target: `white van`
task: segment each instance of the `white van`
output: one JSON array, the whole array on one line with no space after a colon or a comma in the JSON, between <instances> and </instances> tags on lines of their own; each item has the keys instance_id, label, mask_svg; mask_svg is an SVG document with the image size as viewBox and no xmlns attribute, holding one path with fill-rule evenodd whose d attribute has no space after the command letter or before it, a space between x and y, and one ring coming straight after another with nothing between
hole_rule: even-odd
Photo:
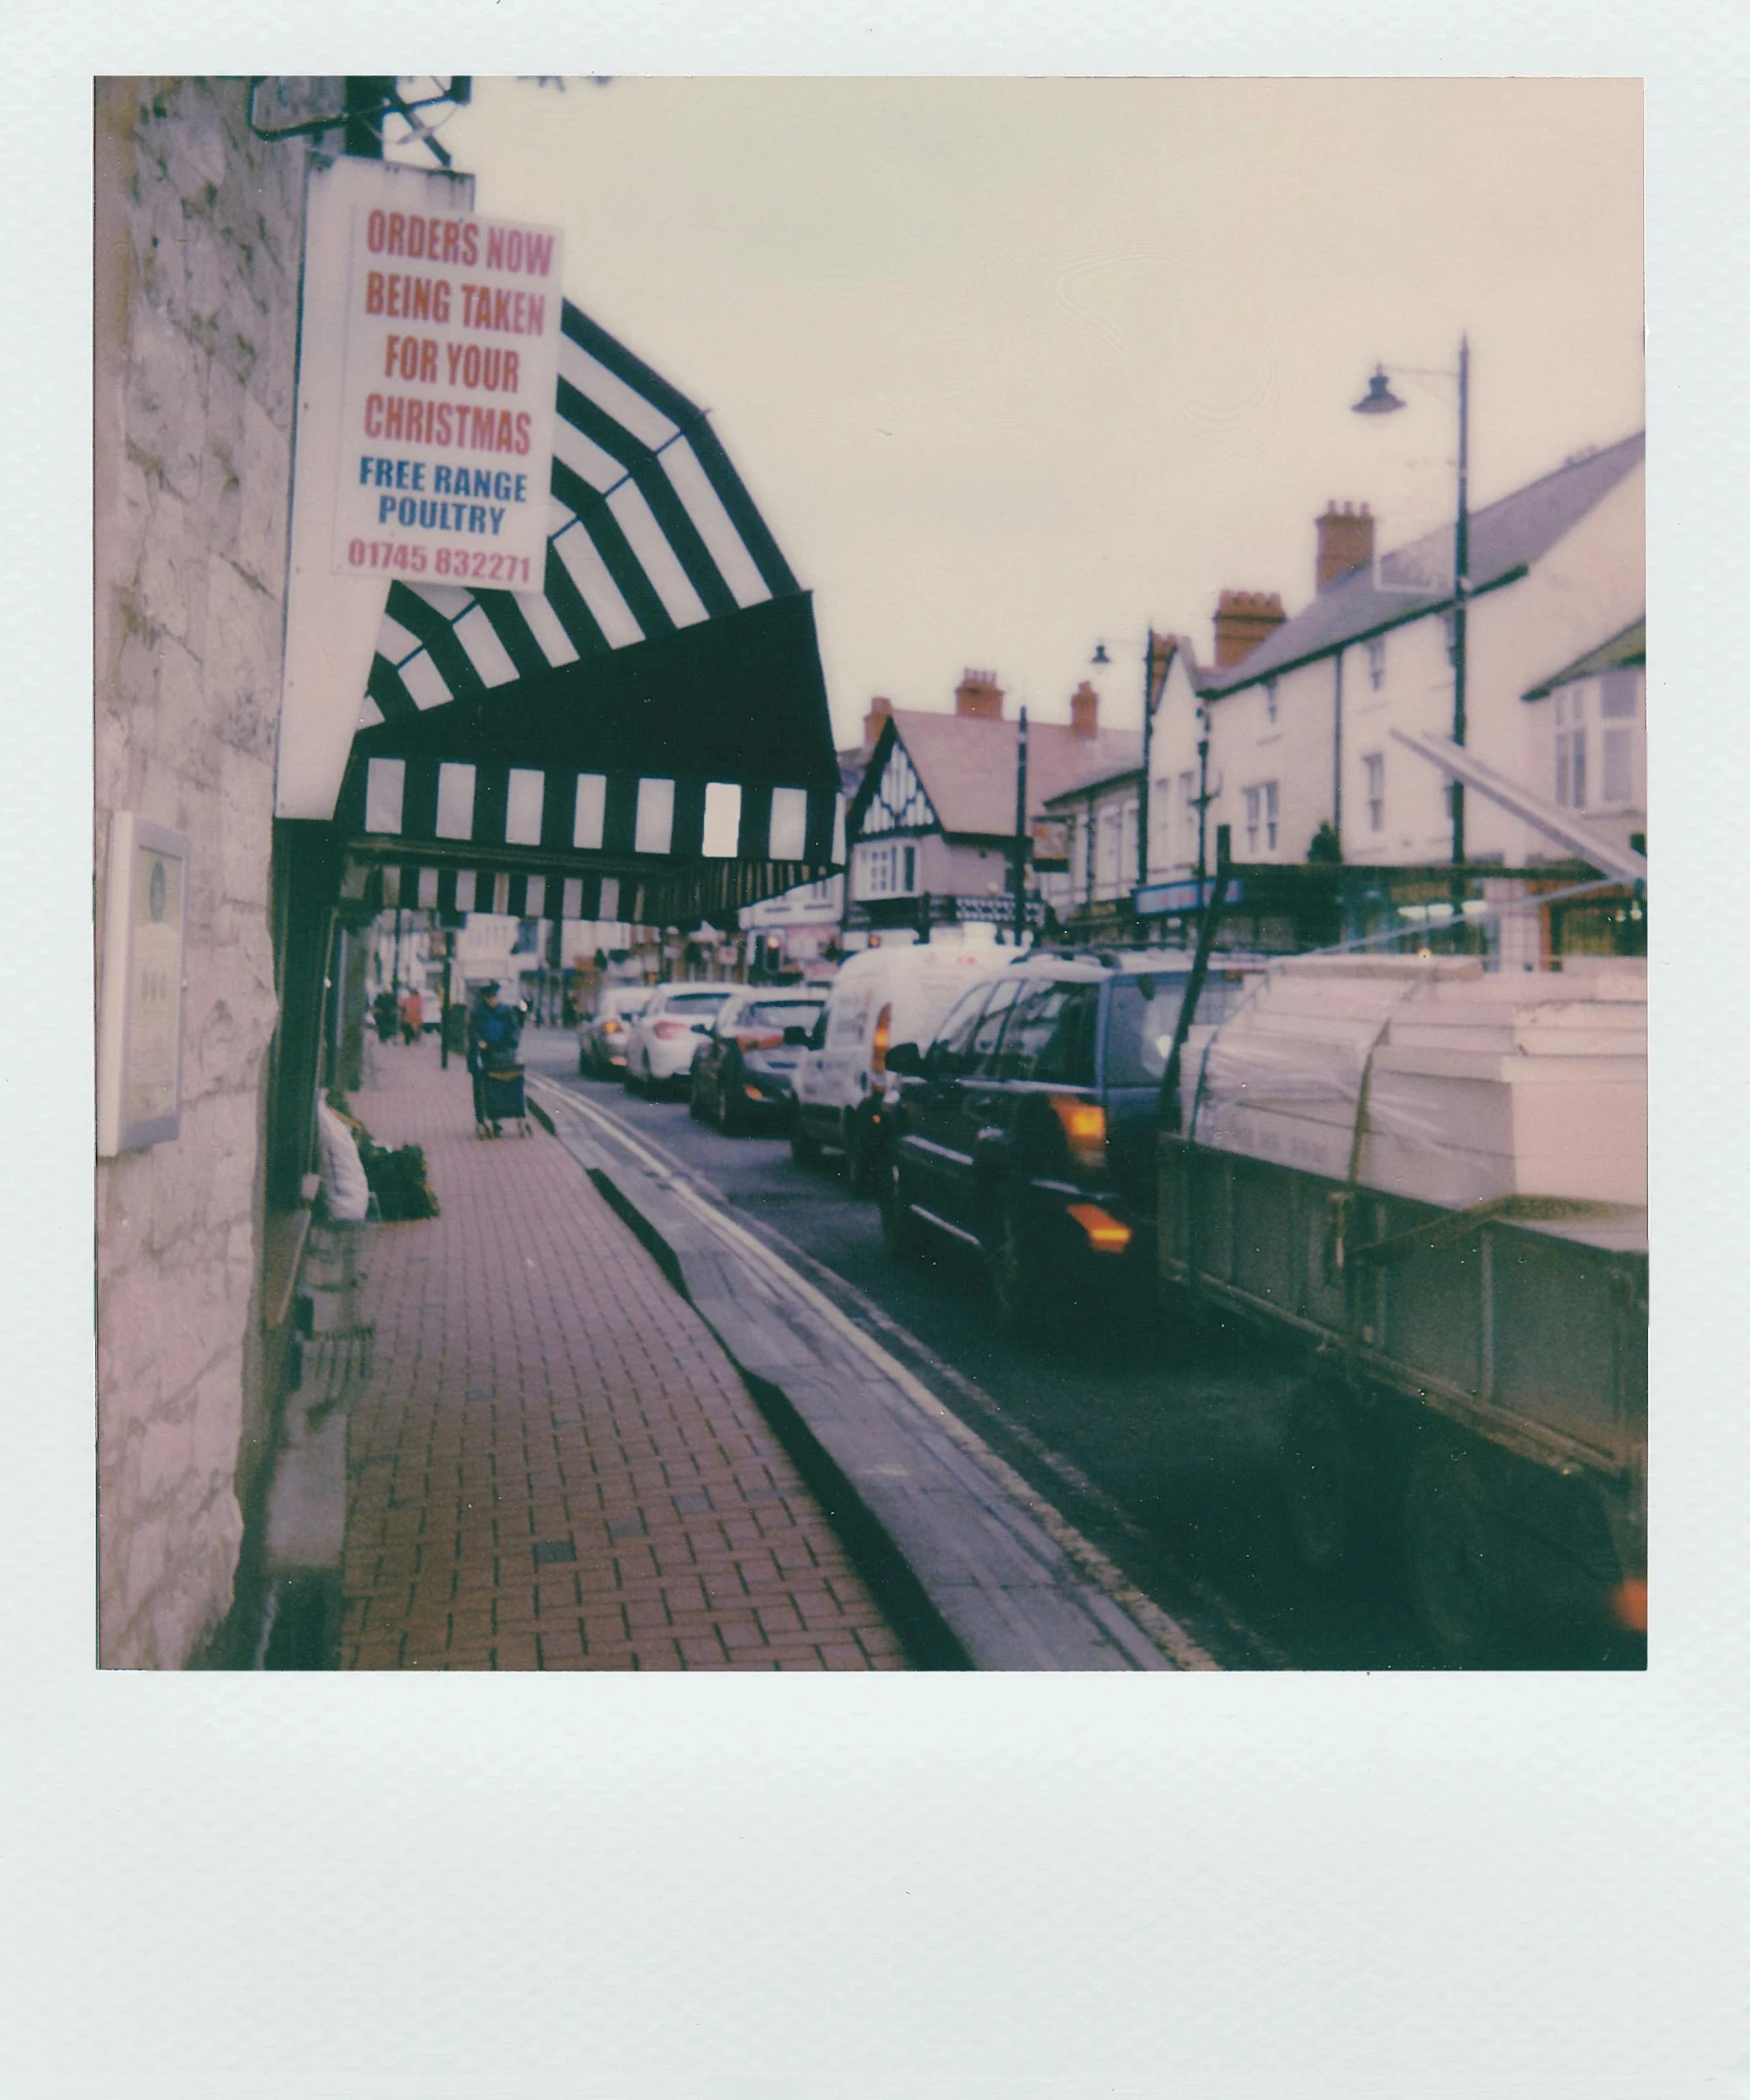
<instances>
[{"instance_id":1,"label":"white van","mask_svg":"<svg viewBox=\"0 0 1750 2100\"><path fill-rule=\"evenodd\" d=\"M840 969L796 1075L791 1150L798 1162L814 1161L823 1146L844 1151L849 1162L853 1187L864 1194L873 1187L878 1157L886 1052L899 1041L926 1043L964 992L1013 960L1016 951L986 942L977 946L934 943L872 949L850 956Z\"/></svg>"}]
</instances>

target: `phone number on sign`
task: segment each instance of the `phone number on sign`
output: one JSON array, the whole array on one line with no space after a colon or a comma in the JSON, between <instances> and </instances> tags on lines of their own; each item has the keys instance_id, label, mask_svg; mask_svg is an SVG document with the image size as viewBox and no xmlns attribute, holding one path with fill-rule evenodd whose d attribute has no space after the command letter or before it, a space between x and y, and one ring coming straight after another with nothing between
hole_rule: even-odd
<instances>
[{"instance_id":1,"label":"phone number on sign","mask_svg":"<svg viewBox=\"0 0 1750 2100\"><path fill-rule=\"evenodd\" d=\"M351 567L395 570L415 574L432 573L452 578L509 585L530 583L530 561L526 556L440 545L435 548L399 540L353 538L348 544L348 562Z\"/></svg>"}]
</instances>

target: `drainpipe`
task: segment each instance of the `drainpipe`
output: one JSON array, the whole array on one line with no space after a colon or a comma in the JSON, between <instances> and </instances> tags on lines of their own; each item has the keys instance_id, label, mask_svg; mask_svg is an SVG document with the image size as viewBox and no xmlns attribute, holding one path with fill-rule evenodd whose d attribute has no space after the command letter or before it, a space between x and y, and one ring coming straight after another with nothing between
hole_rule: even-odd
<instances>
[{"instance_id":1,"label":"drainpipe","mask_svg":"<svg viewBox=\"0 0 1750 2100\"><path fill-rule=\"evenodd\" d=\"M1340 858L1342 830L1342 745L1343 723L1343 650L1339 647L1333 655L1333 718L1332 831Z\"/></svg>"}]
</instances>

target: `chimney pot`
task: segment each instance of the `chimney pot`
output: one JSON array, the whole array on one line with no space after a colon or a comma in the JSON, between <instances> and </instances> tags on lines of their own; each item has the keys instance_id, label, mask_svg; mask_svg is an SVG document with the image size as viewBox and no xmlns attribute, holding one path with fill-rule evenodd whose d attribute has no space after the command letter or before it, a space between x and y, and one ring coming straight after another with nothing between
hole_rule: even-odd
<instances>
[{"instance_id":1,"label":"chimney pot","mask_svg":"<svg viewBox=\"0 0 1750 2100\"><path fill-rule=\"evenodd\" d=\"M1098 737L1100 695L1088 680L1083 680L1071 697L1071 726L1074 734L1087 738Z\"/></svg>"},{"instance_id":2,"label":"chimney pot","mask_svg":"<svg viewBox=\"0 0 1750 2100\"><path fill-rule=\"evenodd\" d=\"M1325 513L1314 521L1316 533L1315 590L1320 593L1352 571L1369 566L1374 558L1374 522L1367 505L1344 502L1339 510L1335 500L1328 500Z\"/></svg>"},{"instance_id":3,"label":"chimney pot","mask_svg":"<svg viewBox=\"0 0 1750 2100\"><path fill-rule=\"evenodd\" d=\"M885 695L874 695L871 700L865 719L863 730L863 741L865 748L872 749L880 734L884 721L893 712L891 699Z\"/></svg>"},{"instance_id":4,"label":"chimney pot","mask_svg":"<svg viewBox=\"0 0 1750 2100\"><path fill-rule=\"evenodd\" d=\"M1222 590L1215 619L1215 668L1222 669L1238 664L1287 619L1280 594L1242 590Z\"/></svg>"},{"instance_id":5,"label":"chimney pot","mask_svg":"<svg viewBox=\"0 0 1750 2100\"><path fill-rule=\"evenodd\" d=\"M956 692L956 714L965 717L1000 720L1004 718L1004 692L998 684L995 671L968 667Z\"/></svg>"}]
</instances>

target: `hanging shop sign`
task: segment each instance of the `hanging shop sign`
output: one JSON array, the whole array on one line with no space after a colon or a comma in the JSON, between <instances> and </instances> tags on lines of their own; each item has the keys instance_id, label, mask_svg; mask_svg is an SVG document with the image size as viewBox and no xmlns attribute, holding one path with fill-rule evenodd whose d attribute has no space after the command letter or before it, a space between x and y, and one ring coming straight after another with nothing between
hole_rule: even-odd
<instances>
[{"instance_id":1,"label":"hanging shop sign","mask_svg":"<svg viewBox=\"0 0 1750 2100\"><path fill-rule=\"evenodd\" d=\"M346 348L332 561L334 569L530 592L543 588L561 307L561 235L553 229L362 200L352 205L345 316Z\"/></svg>"},{"instance_id":2,"label":"hanging shop sign","mask_svg":"<svg viewBox=\"0 0 1750 2100\"><path fill-rule=\"evenodd\" d=\"M104 980L98 1062L98 1152L103 1158L177 1138L180 1131L185 918L190 841L186 836L131 812L116 812L111 824Z\"/></svg>"}]
</instances>

